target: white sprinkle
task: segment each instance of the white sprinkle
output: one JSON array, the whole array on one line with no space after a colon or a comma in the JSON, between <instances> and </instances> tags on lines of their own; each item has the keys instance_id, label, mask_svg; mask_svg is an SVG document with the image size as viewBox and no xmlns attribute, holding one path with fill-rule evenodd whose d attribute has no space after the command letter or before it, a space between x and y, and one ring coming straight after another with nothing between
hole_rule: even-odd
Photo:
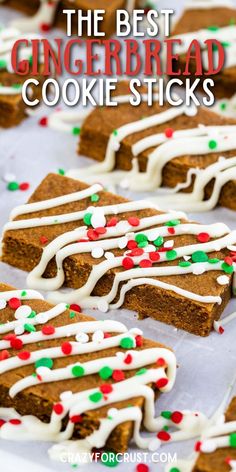
<instances>
[{"instance_id":1,"label":"white sprinkle","mask_svg":"<svg viewBox=\"0 0 236 472\"><path fill-rule=\"evenodd\" d=\"M121 237L118 242L118 247L121 249L123 249L127 246L128 242L128 238L126 237Z\"/></svg>"},{"instance_id":2,"label":"white sprinkle","mask_svg":"<svg viewBox=\"0 0 236 472\"><path fill-rule=\"evenodd\" d=\"M192 258L190 257L192 256L189 256L185 255L184 257L183 255L183 259L186 261L187 261Z\"/></svg>"},{"instance_id":3,"label":"white sprinkle","mask_svg":"<svg viewBox=\"0 0 236 472\"><path fill-rule=\"evenodd\" d=\"M0 310L2 310L6 307L7 303L4 299L1 299L0 302Z\"/></svg>"},{"instance_id":4,"label":"white sprinkle","mask_svg":"<svg viewBox=\"0 0 236 472\"><path fill-rule=\"evenodd\" d=\"M104 334L102 330L98 330L93 334L92 338L93 342L100 343L102 342L104 338Z\"/></svg>"},{"instance_id":5,"label":"white sprinkle","mask_svg":"<svg viewBox=\"0 0 236 472\"><path fill-rule=\"evenodd\" d=\"M94 227L92 228L105 227L106 225L106 219L104 214L104 210L102 208L96 207L94 208L93 209L93 213L91 219L91 225Z\"/></svg>"},{"instance_id":6,"label":"white sprinkle","mask_svg":"<svg viewBox=\"0 0 236 472\"><path fill-rule=\"evenodd\" d=\"M132 329L128 331L132 334L139 335L143 335L143 331L141 329L137 328L132 328Z\"/></svg>"},{"instance_id":7,"label":"white sprinkle","mask_svg":"<svg viewBox=\"0 0 236 472\"><path fill-rule=\"evenodd\" d=\"M102 299L98 301L97 306L98 310L100 310L102 312L106 313L109 309L109 305L106 300L102 300Z\"/></svg>"},{"instance_id":8,"label":"white sprinkle","mask_svg":"<svg viewBox=\"0 0 236 472\"><path fill-rule=\"evenodd\" d=\"M32 308L30 306L26 305L21 305L23 306L18 307L16 311L15 312L15 317L16 319L20 319L27 318L32 312Z\"/></svg>"},{"instance_id":9,"label":"white sprinkle","mask_svg":"<svg viewBox=\"0 0 236 472\"><path fill-rule=\"evenodd\" d=\"M156 438L152 440L151 440L148 447L149 451L157 451L155 450L159 449L160 445L161 445L161 441L157 438Z\"/></svg>"},{"instance_id":10,"label":"white sprinkle","mask_svg":"<svg viewBox=\"0 0 236 472\"><path fill-rule=\"evenodd\" d=\"M216 449L216 443L215 441L210 439L211 440L206 440L202 442L201 447L201 452L210 453L215 451Z\"/></svg>"},{"instance_id":11,"label":"white sprinkle","mask_svg":"<svg viewBox=\"0 0 236 472\"><path fill-rule=\"evenodd\" d=\"M222 275L218 277L217 280L218 284L221 285L228 285L230 280L228 276L226 275Z\"/></svg>"},{"instance_id":12,"label":"white sprinkle","mask_svg":"<svg viewBox=\"0 0 236 472\"><path fill-rule=\"evenodd\" d=\"M186 107L185 112L186 116L192 117L197 115L198 111L197 106L192 104L191 106Z\"/></svg>"},{"instance_id":13,"label":"white sprinkle","mask_svg":"<svg viewBox=\"0 0 236 472\"><path fill-rule=\"evenodd\" d=\"M78 333L77 333L76 337L76 341L82 344L84 344L88 342L89 341L89 337L86 333L80 332Z\"/></svg>"},{"instance_id":14,"label":"white sprinkle","mask_svg":"<svg viewBox=\"0 0 236 472\"><path fill-rule=\"evenodd\" d=\"M60 395L60 399L63 401L65 401L71 398L73 394L72 395L72 391L64 391L66 392L62 392Z\"/></svg>"},{"instance_id":15,"label":"white sprinkle","mask_svg":"<svg viewBox=\"0 0 236 472\"><path fill-rule=\"evenodd\" d=\"M14 330L14 333L17 335L21 335L23 334L25 330L24 329L24 325L20 324L21 325L16 326Z\"/></svg>"},{"instance_id":16,"label":"white sprinkle","mask_svg":"<svg viewBox=\"0 0 236 472\"><path fill-rule=\"evenodd\" d=\"M8 173L8 172L4 174L3 179L4 181L8 183L11 182L15 181L16 179L16 178L15 174L11 173Z\"/></svg>"},{"instance_id":17,"label":"white sprinkle","mask_svg":"<svg viewBox=\"0 0 236 472\"><path fill-rule=\"evenodd\" d=\"M47 374L51 371L50 370L48 367L44 366L41 366L36 369L36 373L43 378L45 375L49 375Z\"/></svg>"},{"instance_id":18,"label":"white sprinkle","mask_svg":"<svg viewBox=\"0 0 236 472\"><path fill-rule=\"evenodd\" d=\"M204 265L200 263L198 264L194 267L193 268L193 274L198 275L200 275L204 273L205 271Z\"/></svg>"},{"instance_id":19,"label":"white sprinkle","mask_svg":"<svg viewBox=\"0 0 236 472\"><path fill-rule=\"evenodd\" d=\"M107 260L112 259L116 256L111 252L107 251L104 255Z\"/></svg>"},{"instance_id":20,"label":"white sprinkle","mask_svg":"<svg viewBox=\"0 0 236 472\"><path fill-rule=\"evenodd\" d=\"M172 248L174 245L174 240L169 240L165 242L164 245L165 248Z\"/></svg>"},{"instance_id":21,"label":"white sprinkle","mask_svg":"<svg viewBox=\"0 0 236 472\"><path fill-rule=\"evenodd\" d=\"M96 259L103 257L104 253L104 252L103 248L99 247L95 247L95 249L94 247L91 253L92 257Z\"/></svg>"}]
</instances>

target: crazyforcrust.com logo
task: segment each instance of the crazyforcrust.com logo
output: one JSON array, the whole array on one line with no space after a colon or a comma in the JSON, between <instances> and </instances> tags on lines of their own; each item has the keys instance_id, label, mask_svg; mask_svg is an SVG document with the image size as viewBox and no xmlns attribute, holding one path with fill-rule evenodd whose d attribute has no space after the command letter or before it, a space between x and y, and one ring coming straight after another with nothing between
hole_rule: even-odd
<instances>
[{"instance_id":1,"label":"crazyforcrust.com logo","mask_svg":"<svg viewBox=\"0 0 236 472\"><path fill-rule=\"evenodd\" d=\"M75 464L85 464L97 462L101 462L105 464L109 464L130 463L162 463L162 464L173 463L177 461L177 453L170 454L172 453L158 452L154 452L150 454L150 452L133 452L129 453L99 452L88 452L70 453L66 452L60 454L60 461L64 463Z\"/></svg>"}]
</instances>

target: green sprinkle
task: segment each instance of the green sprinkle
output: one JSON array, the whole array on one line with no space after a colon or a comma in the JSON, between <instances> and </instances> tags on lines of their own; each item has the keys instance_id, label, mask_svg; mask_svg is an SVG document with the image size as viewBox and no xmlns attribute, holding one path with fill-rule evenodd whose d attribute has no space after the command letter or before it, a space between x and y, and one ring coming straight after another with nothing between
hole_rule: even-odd
<instances>
[{"instance_id":1,"label":"green sprinkle","mask_svg":"<svg viewBox=\"0 0 236 472\"><path fill-rule=\"evenodd\" d=\"M69 309L70 308L70 304L66 304L66 309Z\"/></svg>"},{"instance_id":2,"label":"green sprinkle","mask_svg":"<svg viewBox=\"0 0 236 472\"><path fill-rule=\"evenodd\" d=\"M93 194L91 197L91 202L98 202L100 199L99 195L97 194Z\"/></svg>"},{"instance_id":3,"label":"green sprinkle","mask_svg":"<svg viewBox=\"0 0 236 472\"><path fill-rule=\"evenodd\" d=\"M37 376L38 375L34 372L32 375L32 377L36 378Z\"/></svg>"},{"instance_id":4,"label":"green sprinkle","mask_svg":"<svg viewBox=\"0 0 236 472\"><path fill-rule=\"evenodd\" d=\"M104 451L104 455L103 453L101 457L101 462L102 462L104 466L111 467L116 467L119 463L116 458L116 454L112 452L108 452Z\"/></svg>"},{"instance_id":5,"label":"green sprinkle","mask_svg":"<svg viewBox=\"0 0 236 472\"><path fill-rule=\"evenodd\" d=\"M53 367L53 360L50 358L42 358L38 360L35 363L35 368L44 367L46 367L50 369Z\"/></svg>"},{"instance_id":6,"label":"green sprinkle","mask_svg":"<svg viewBox=\"0 0 236 472\"><path fill-rule=\"evenodd\" d=\"M146 368L142 368L138 370L135 375L138 375L136 376L141 375L142 375L146 373L147 371L147 369Z\"/></svg>"},{"instance_id":7,"label":"green sprinkle","mask_svg":"<svg viewBox=\"0 0 236 472\"><path fill-rule=\"evenodd\" d=\"M174 220L171 220L165 223L164 225L167 226L173 227L178 225L180 224L180 220L176 219L172 219Z\"/></svg>"},{"instance_id":8,"label":"green sprinkle","mask_svg":"<svg viewBox=\"0 0 236 472\"><path fill-rule=\"evenodd\" d=\"M148 241L143 241L139 243L138 244L139 249L140 248L144 248L144 247L148 246Z\"/></svg>"},{"instance_id":9,"label":"green sprinkle","mask_svg":"<svg viewBox=\"0 0 236 472\"><path fill-rule=\"evenodd\" d=\"M116 130L114 130L113 133L114 136L118 136L118 131Z\"/></svg>"},{"instance_id":10,"label":"green sprinkle","mask_svg":"<svg viewBox=\"0 0 236 472\"><path fill-rule=\"evenodd\" d=\"M219 263L220 261L220 259L216 258L209 258L208 261L208 263L213 264Z\"/></svg>"},{"instance_id":11,"label":"green sprinkle","mask_svg":"<svg viewBox=\"0 0 236 472\"><path fill-rule=\"evenodd\" d=\"M92 213L86 213L84 216L83 220L86 225L88 226L92 225L91 224Z\"/></svg>"},{"instance_id":12,"label":"green sprinkle","mask_svg":"<svg viewBox=\"0 0 236 472\"><path fill-rule=\"evenodd\" d=\"M144 242L148 242L148 237L144 234L138 234L135 236L135 240L138 244Z\"/></svg>"},{"instance_id":13,"label":"green sprinkle","mask_svg":"<svg viewBox=\"0 0 236 472\"><path fill-rule=\"evenodd\" d=\"M208 260L208 255L203 251L195 251L192 255L192 261L196 263L199 262L207 262Z\"/></svg>"},{"instance_id":14,"label":"green sprinkle","mask_svg":"<svg viewBox=\"0 0 236 472\"><path fill-rule=\"evenodd\" d=\"M21 297L25 297L27 294L27 290L26 292L25 290L21 292Z\"/></svg>"},{"instance_id":15,"label":"green sprinkle","mask_svg":"<svg viewBox=\"0 0 236 472\"><path fill-rule=\"evenodd\" d=\"M76 314L75 312L70 312L70 316L69 314L70 319L71 319L75 318Z\"/></svg>"},{"instance_id":16,"label":"green sprinkle","mask_svg":"<svg viewBox=\"0 0 236 472\"><path fill-rule=\"evenodd\" d=\"M218 31L219 29L219 27L214 25L210 26L207 28L209 31Z\"/></svg>"},{"instance_id":17,"label":"green sprinkle","mask_svg":"<svg viewBox=\"0 0 236 472\"><path fill-rule=\"evenodd\" d=\"M23 86L20 84L14 84L13 83L12 88L17 89L19 89Z\"/></svg>"},{"instance_id":18,"label":"green sprinkle","mask_svg":"<svg viewBox=\"0 0 236 472\"><path fill-rule=\"evenodd\" d=\"M223 101L220 105L220 109L223 111L227 108L227 104L224 102Z\"/></svg>"},{"instance_id":19,"label":"green sprinkle","mask_svg":"<svg viewBox=\"0 0 236 472\"><path fill-rule=\"evenodd\" d=\"M0 62L0 69L4 69L7 68L7 61L3 59L1 59Z\"/></svg>"},{"instance_id":20,"label":"green sprinkle","mask_svg":"<svg viewBox=\"0 0 236 472\"><path fill-rule=\"evenodd\" d=\"M28 61L29 61L29 65L32 65L33 63L33 57L34 56L30 55Z\"/></svg>"},{"instance_id":21,"label":"green sprinkle","mask_svg":"<svg viewBox=\"0 0 236 472\"><path fill-rule=\"evenodd\" d=\"M217 148L217 141L213 140L210 140L208 144L210 150L211 149L212 150Z\"/></svg>"},{"instance_id":22,"label":"green sprinkle","mask_svg":"<svg viewBox=\"0 0 236 472\"><path fill-rule=\"evenodd\" d=\"M167 425L163 427L162 430L164 431L168 431L169 429L169 427Z\"/></svg>"},{"instance_id":23,"label":"green sprinkle","mask_svg":"<svg viewBox=\"0 0 236 472\"><path fill-rule=\"evenodd\" d=\"M104 366L104 367L100 369L99 374L100 377L104 380L106 380L112 376L113 370L114 369L112 369L108 366Z\"/></svg>"},{"instance_id":24,"label":"green sprinkle","mask_svg":"<svg viewBox=\"0 0 236 472\"><path fill-rule=\"evenodd\" d=\"M30 312L32 313L26 318L30 319L35 318L35 316L38 314L34 311Z\"/></svg>"},{"instance_id":25,"label":"green sprinkle","mask_svg":"<svg viewBox=\"0 0 236 472\"><path fill-rule=\"evenodd\" d=\"M85 371L85 370L82 366L78 365L74 366L73 366L71 370L73 376L76 377L82 377L84 375Z\"/></svg>"},{"instance_id":26,"label":"green sprinkle","mask_svg":"<svg viewBox=\"0 0 236 472\"><path fill-rule=\"evenodd\" d=\"M16 182L9 182L7 186L7 189L10 191L15 191L19 189L19 184Z\"/></svg>"},{"instance_id":27,"label":"green sprinkle","mask_svg":"<svg viewBox=\"0 0 236 472\"><path fill-rule=\"evenodd\" d=\"M134 342L132 338L126 337L124 338L120 341L120 347L122 347L124 349L130 349L134 347Z\"/></svg>"},{"instance_id":28,"label":"green sprinkle","mask_svg":"<svg viewBox=\"0 0 236 472\"><path fill-rule=\"evenodd\" d=\"M178 265L181 267L189 267L191 264L191 262L187 261L180 261Z\"/></svg>"},{"instance_id":29,"label":"green sprinkle","mask_svg":"<svg viewBox=\"0 0 236 472\"><path fill-rule=\"evenodd\" d=\"M73 128L72 129L72 134L76 136L78 136L80 134L81 130L81 128L79 127L75 127Z\"/></svg>"},{"instance_id":30,"label":"green sprinkle","mask_svg":"<svg viewBox=\"0 0 236 472\"><path fill-rule=\"evenodd\" d=\"M172 412L170 411L163 411L162 413L161 411L161 416L166 419L170 419L172 415Z\"/></svg>"},{"instance_id":31,"label":"green sprinkle","mask_svg":"<svg viewBox=\"0 0 236 472\"><path fill-rule=\"evenodd\" d=\"M89 397L90 401L94 402L92 403L98 403L96 402L102 401L100 400L104 397L103 396L101 392L96 392L92 394Z\"/></svg>"},{"instance_id":32,"label":"green sprinkle","mask_svg":"<svg viewBox=\"0 0 236 472\"><path fill-rule=\"evenodd\" d=\"M230 433L229 439L229 443L231 447L236 448L236 433L232 433L231 435Z\"/></svg>"},{"instance_id":33,"label":"green sprinkle","mask_svg":"<svg viewBox=\"0 0 236 472\"><path fill-rule=\"evenodd\" d=\"M58 169L58 174L64 176L65 174L65 170L61 168Z\"/></svg>"},{"instance_id":34,"label":"green sprinkle","mask_svg":"<svg viewBox=\"0 0 236 472\"><path fill-rule=\"evenodd\" d=\"M171 468L169 472L181 472L179 468L173 467L175 468Z\"/></svg>"},{"instance_id":35,"label":"green sprinkle","mask_svg":"<svg viewBox=\"0 0 236 472\"><path fill-rule=\"evenodd\" d=\"M172 260L176 259L177 255L177 251L173 250L168 251L166 252L166 256L167 260Z\"/></svg>"},{"instance_id":36,"label":"green sprinkle","mask_svg":"<svg viewBox=\"0 0 236 472\"><path fill-rule=\"evenodd\" d=\"M232 274L234 272L234 268L233 265L229 265L225 262L223 262L221 266L221 267L224 272L228 274Z\"/></svg>"},{"instance_id":37,"label":"green sprinkle","mask_svg":"<svg viewBox=\"0 0 236 472\"><path fill-rule=\"evenodd\" d=\"M24 324L24 330L28 332L35 332L36 330L35 326L34 326L31 324Z\"/></svg>"},{"instance_id":38,"label":"green sprinkle","mask_svg":"<svg viewBox=\"0 0 236 472\"><path fill-rule=\"evenodd\" d=\"M155 240L154 241L154 245L159 247L160 246L164 243L164 238L161 236L160 236Z\"/></svg>"}]
</instances>

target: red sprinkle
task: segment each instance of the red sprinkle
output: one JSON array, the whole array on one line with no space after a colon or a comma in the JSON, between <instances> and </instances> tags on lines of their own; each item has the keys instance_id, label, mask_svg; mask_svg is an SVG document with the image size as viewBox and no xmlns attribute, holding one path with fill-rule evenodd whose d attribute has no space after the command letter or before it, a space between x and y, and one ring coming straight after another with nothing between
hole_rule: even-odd
<instances>
[{"instance_id":1,"label":"red sprinkle","mask_svg":"<svg viewBox=\"0 0 236 472\"><path fill-rule=\"evenodd\" d=\"M80 314L81 310L81 307L77 304L71 304L70 307L71 310L74 311L79 312Z\"/></svg>"},{"instance_id":2,"label":"red sprinkle","mask_svg":"<svg viewBox=\"0 0 236 472\"><path fill-rule=\"evenodd\" d=\"M31 355L29 351L23 351L19 353L18 356L19 359L25 361L29 359Z\"/></svg>"},{"instance_id":3,"label":"red sprinkle","mask_svg":"<svg viewBox=\"0 0 236 472\"><path fill-rule=\"evenodd\" d=\"M165 132L164 132L166 137L168 138L172 138L174 133L174 132L173 128L166 128Z\"/></svg>"},{"instance_id":4,"label":"red sprinkle","mask_svg":"<svg viewBox=\"0 0 236 472\"><path fill-rule=\"evenodd\" d=\"M174 422L176 424L182 423L181 422L183 418L183 414L181 412L177 411L176 411L172 413L171 418L172 422Z\"/></svg>"},{"instance_id":5,"label":"red sprinkle","mask_svg":"<svg viewBox=\"0 0 236 472\"><path fill-rule=\"evenodd\" d=\"M21 424L21 420L17 419L10 419L9 422L10 424L15 425L20 425Z\"/></svg>"},{"instance_id":6,"label":"red sprinkle","mask_svg":"<svg viewBox=\"0 0 236 472\"><path fill-rule=\"evenodd\" d=\"M168 379L166 378L162 378L160 379L156 382L156 386L159 390L160 389L164 387L168 384Z\"/></svg>"},{"instance_id":7,"label":"red sprinkle","mask_svg":"<svg viewBox=\"0 0 236 472\"><path fill-rule=\"evenodd\" d=\"M134 263L132 259L129 257L125 257L122 262L122 266L127 270L132 269L134 267Z\"/></svg>"},{"instance_id":8,"label":"red sprinkle","mask_svg":"<svg viewBox=\"0 0 236 472\"><path fill-rule=\"evenodd\" d=\"M136 347L141 347L143 344L143 336L139 335L138 334L135 338L136 342Z\"/></svg>"},{"instance_id":9,"label":"red sprinkle","mask_svg":"<svg viewBox=\"0 0 236 472\"><path fill-rule=\"evenodd\" d=\"M104 332L104 339L109 338L111 337L111 333Z\"/></svg>"},{"instance_id":10,"label":"red sprinkle","mask_svg":"<svg viewBox=\"0 0 236 472\"><path fill-rule=\"evenodd\" d=\"M150 252L149 255L150 260L154 262L158 261L160 258L160 254L157 252Z\"/></svg>"},{"instance_id":11,"label":"red sprinkle","mask_svg":"<svg viewBox=\"0 0 236 472\"><path fill-rule=\"evenodd\" d=\"M197 240L202 243L208 242L210 239L210 235L208 233L202 232L201 234L200 232L197 236Z\"/></svg>"},{"instance_id":12,"label":"red sprinkle","mask_svg":"<svg viewBox=\"0 0 236 472\"><path fill-rule=\"evenodd\" d=\"M10 344L13 349L19 350L23 347L23 343L21 339L17 338L13 338L10 340Z\"/></svg>"},{"instance_id":13,"label":"red sprinkle","mask_svg":"<svg viewBox=\"0 0 236 472\"><path fill-rule=\"evenodd\" d=\"M81 423L82 421L82 416L80 415L75 415L71 417L70 416L70 421L75 424L76 423Z\"/></svg>"},{"instance_id":14,"label":"red sprinkle","mask_svg":"<svg viewBox=\"0 0 236 472\"><path fill-rule=\"evenodd\" d=\"M16 297L12 298L8 301L8 303L9 307L15 310L21 306L21 300L18 298L14 298Z\"/></svg>"},{"instance_id":15,"label":"red sprinkle","mask_svg":"<svg viewBox=\"0 0 236 472\"><path fill-rule=\"evenodd\" d=\"M195 444L194 448L196 452L200 452L201 448L201 443L202 445L201 441L197 441Z\"/></svg>"},{"instance_id":16,"label":"red sprinkle","mask_svg":"<svg viewBox=\"0 0 236 472\"><path fill-rule=\"evenodd\" d=\"M140 222L140 219L136 217L129 217L128 219L128 223L132 226L137 227L135 226L139 226Z\"/></svg>"},{"instance_id":17,"label":"red sprinkle","mask_svg":"<svg viewBox=\"0 0 236 472\"><path fill-rule=\"evenodd\" d=\"M157 438L163 441L169 441L171 438L170 434L166 431L164 430L157 433Z\"/></svg>"},{"instance_id":18,"label":"red sprinkle","mask_svg":"<svg viewBox=\"0 0 236 472\"><path fill-rule=\"evenodd\" d=\"M112 392L113 390L113 389L112 385L108 384L104 384L100 386L100 391L104 394L108 394Z\"/></svg>"},{"instance_id":19,"label":"red sprinkle","mask_svg":"<svg viewBox=\"0 0 236 472\"><path fill-rule=\"evenodd\" d=\"M46 244L48 242L48 238L44 236L41 236L40 239L40 243L42 244Z\"/></svg>"},{"instance_id":20,"label":"red sprinkle","mask_svg":"<svg viewBox=\"0 0 236 472\"><path fill-rule=\"evenodd\" d=\"M105 234L107 231L108 230L104 227L99 227L95 228L96 233L99 234Z\"/></svg>"},{"instance_id":21,"label":"red sprinkle","mask_svg":"<svg viewBox=\"0 0 236 472\"><path fill-rule=\"evenodd\" d=\"M230 256L226 256L224 260L224 262L230 266L233 264L233 261L231 257Z\"/></svg>"},{"instance_id":22,"label":"red sprinkle","mask_svg":"<svg viewBox=\"0 0 236 472\"><path fill-rule=\"evenodd\" d=\"M119 220L117 219L119 218L113 217L109 220L108 221L106 226L108 227L112 227L116 226Z\"/></svg>"},{"instance_id":23,"label":"red sprinkle","mask_svg":"<svg viewBox=\"0 0 236 472\"><path fill-rule=\"evenodd\" d=\"M44 326L42 329L42 333L45 335L51 335L55 333L55 330L54 326L48 325Z\"/></svg>"},{"instance_id":24,"label":"red sprinkle","mask_svg":"<svg viewBox=\"0 0 236 472\"><path fill-rule=\"evenodd\" d=\"M19 189L22 191L25 191L29 189L30 185L28 182L24 182L19 185Z\"/></svg>"},{"instance_id":25,"label":"red sprinkle","mask_svg":"<svg viewBox=\"0 0 236 472\"><path fill-rule=\"evenodd\" d=\"M140 261L139 266L142 268L147 268L152 267L152 261L148 259L144 259Z\"/></svg>"},{"instance_id":26,"label":"red sprinkle","mask_svg":"<svg viewBox=\"0 0 236 472\"><path fill-rule=\"evenodd\" d=\"M6 421L2 419L0 419L0 429L6 422Z\"/></svg>"},{"instance_id":27,"label":"red sprinkle","mask_svg":"<svg viewBox=\"0 0 236 472\"><path fill-rule=\"evenodd\" d=\"M98 234L95 230L90 228L87 232L87 235L90 240L94 241L99 239L99 235Z\"/></svg>"},{"instance_id":28,"label":"red sprinkle","mask_svg":"<svg viewBox=\"0 0 236 472\"><path fill-rule=\"evenodd\" d=\"M64 355L70 355L72 352L72 346L70 342L65 342L61 345L61 349Z\"/></svg>"},{"instance_id":29,"label":"red sprinkle","mask_svg":"<svg viewBox=\"0 0 236 472\"><path fill-rule=\"evenodd\" d=\"M57 415L61 415L63 413L64 409L62 404L58 403L53 405L53 410Z\"/></svg>"},{"instance_id":30,"label":"red sprinkle","mask_svg":"<svg viewBox=\"0 0 236 472\"><path fill-rule=\"evenodd\" d=\"M132 257L135 257L143 255L144 251L142 248L137 248L139 247L135 248L128 254Z\"/></svg>"},{"instance_id":31,"label":"red sprinkle","mask_svg":"<svg viewBox=\"0 0 236 472\"><path fill-rule=\"evenodd\" d=\"M10 356L9 352L6 350L4 350L0 352L0 361L2 361L8 359Z\"/></svg>"},{"instance_id":32,"label":"red sprinkle","mask_svg":"<svg viewBox=\"0 0 236 472\"><path fill-rule=\"evenodd\" d=\"M175 233L175 228L173 227L168 227L168 230L169 234L174 235Z\"/></svg>"},{"instance_id":33,"label":"red sprinkle","mask_svg":"<svg viewBox=\"0 0 236 472\"><path fill-rule=\"evenodd\" d=\"M161 358L157 359L156 363L158 367L162 367L166 365L166 362L164 358Z\"/></svg>"},{"instance_id":34,"label":"red sprinkle","mask_svg":"<svg viewBox=\"0 0 236 472\"><path fill-rule=\"evenodd\" d=\"M131 250L137 248L137 242L133 240L130 240L129 242L128 240L127 247L130 251Z\"/></svg>"},{"instance_id":35,"label":"red sprinkle","mask_svg":"<svg viewBox=\"0 0 236 472\"><path fill-rule=\"evenodd\" d=\"M220 333L218 334L222 334L220 335L224 334L225 330L222 326L219 326L218 332Z\"/></svg>"},{"instance_id":36,"label":"red sprinkle","mask_svg":"<svg viewBox=\"0 0 236 472\"><path fill-rule=\"evenodd\" d=\"M131 364L133 359L132 360L132 356L133 355L129 354L125 357L124 362L126 364Z\"/></svg>"},{"instance_id":37,"label":"red sprinkle","mask_svg":"<svg viewBox=\"0 0 236 472\"><path fill-rule=\"evenodd\" d=\"M114 379L116 382L124 380L125 378L124 372L121 370L117 370L119 369L115 370L114 370L112 374L113 381Z\"/></svg>"},{"instance_id":38,"label":"red sprinkle","mask_svg":"<svg viewBox=\"0 0 236 472\"><path fill-rule=\"evenodd\" d=\"M48 126L48 118L46 117L42 117L39 122L40 127L41 126L46 127Z\"/></svg>"},{"instance_id":39,"label":"red sprinkle","mask_svg":"<svg viewBox=\"0 0 236 472\"><path fill-rule=\"evenodd\" d=\"M136 467L136 472L149 472L149 466L147 464L139 463Z\"/></svg>"},{"instance_id":40,"label":"red sprinkle","mask_svg":"<svg viewBox=\"0 0 236 472\"><path fill-rule=\"evenodd\" d=\"M51 27L51 25L46 23L42 23L40 26L40 30L43 32L47 32L50 31Z\"/></svg>"}]
</instances>

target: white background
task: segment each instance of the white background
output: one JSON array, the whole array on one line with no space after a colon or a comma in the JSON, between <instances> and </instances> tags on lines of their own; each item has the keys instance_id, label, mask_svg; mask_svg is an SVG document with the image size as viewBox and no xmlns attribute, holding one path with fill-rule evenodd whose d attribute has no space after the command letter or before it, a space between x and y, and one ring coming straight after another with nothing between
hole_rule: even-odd
<instances>
[{"instance_id":1,"label":"white background","mask_svg":"<svg viewBox=\"0 0 236 472\"><path fill-rule=\"evenodd\" d=\"M170 410L193 409L200 410L210 416L222 400L227 389L235 374L236 356L235 340L236 336L236 322L228 326L223 337L214 332L207 338L202 339L149 319L140 322L135 320L136 325L143 330L146 337L151 337L172 347L175 351L179 366L176 384L172 392L161 397L157 404L157 413L165 409ZM34 189L48 172L56 172L60 168L67 169L85 165L87 160L76 155L77 137L42 128L38 124L38 119L48 113L48 110L41 110L38 117L32 117L14 129L0 131L0 188L1 192L0 207L0 222L1 228L8 219L9 212L14 206L25 202ZM71 470L70 466L50 462L47 455L48 444L28 443L13 443L2 441L0 449L1 464L3 472L11 472L15 470L29 472L64 471ZM193 216L203 223L213 222L221 220L228 224L231 228L235 228L236 214L223 208L207 213ZM25 287L25 273L0 263L0 280L21 288ZM31 186L29 192L8 192L3 178L8 171L16 175L16 180L20 182L29 181ZM188 455L192 449L193 441L163 448L163 451L177 452L180 458ZM130 326L134 324L135 314L124 310L117 312L110 312L108 317L118 319ZM0 22L6 24L11 18L15 18L18 14L4 7L0 7ZM179 11L183 2L179 0L175 2L157 1L158 7L174 7L177 2ZM117 469L121 472L135 471L135 464L119 465ZM92 465L85 469L89 472L95 469L99 472L108 469L100 464ZM159 472L163 470L163 466L149 464L151 471ZM226 314L236 309L236 304L233 300L226 310ZM137 194L125 193L129 197L139 198ZM63 33L54 31L53 36L63 36ZM94 314L99 318L105 315Z\"/></svg>"}]
</instances>

